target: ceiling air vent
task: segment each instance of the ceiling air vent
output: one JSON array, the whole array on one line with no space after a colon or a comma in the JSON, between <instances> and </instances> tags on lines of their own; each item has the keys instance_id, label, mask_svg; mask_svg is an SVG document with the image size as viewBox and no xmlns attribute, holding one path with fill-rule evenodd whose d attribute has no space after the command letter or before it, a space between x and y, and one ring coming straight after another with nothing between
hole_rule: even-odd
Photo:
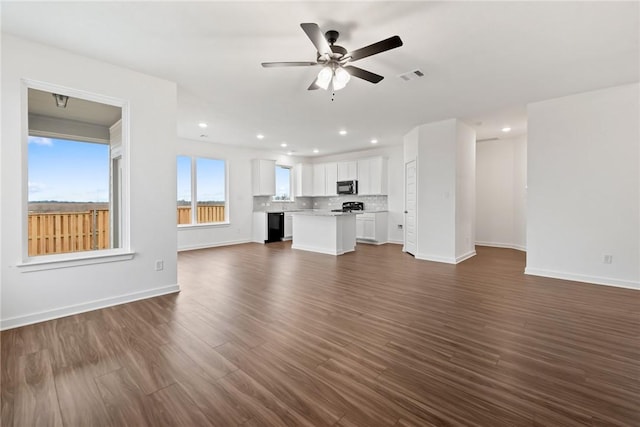
<instances>
[{"instance_id":1,"label":"ceiling air vent","mask_svg":"<svg viewBox=\"0 0 640 427\"><path fill-rule=\"evenodd\" d=\"M484 142L495 141L500 139L496 137L490 137L492 138L477 139L476 141L477 143Z\"/></svg>"},{"instance_id":2,"label":"ceiling air vent","mask_svg":"<svg viewBox=\"0 0 640 427\"><path fill-rule=\"evenodd\" d=\"M400 78L406 81L413 80L424 76L424 74L421 70L417 69L399 75Z\"/></svg>"}]
</instances>

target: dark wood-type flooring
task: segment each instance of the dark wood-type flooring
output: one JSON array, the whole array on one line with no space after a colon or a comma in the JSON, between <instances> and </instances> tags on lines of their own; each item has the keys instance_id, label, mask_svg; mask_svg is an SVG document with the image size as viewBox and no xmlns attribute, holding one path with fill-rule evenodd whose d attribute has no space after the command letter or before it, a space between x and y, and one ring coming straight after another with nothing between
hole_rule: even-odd
<instances>
[{"instance_id":1,"label":"dark wood-type flooring","mask_svg":"<svg viewBox=\"0 0 640 427\"><path fill-rule=\"evenodd\" d=\"M396 245L370 246L358 244L357 252L338 257L291 250L289 242L264 245L250 244L179 253L179 282L182 292L2 332L2 426L337 426L341 427L466 425L471 426L640 426L640 292L522 275L525 255L518 251L479 247L477 256L456 266L414 260Z\"/></svg>"}]
</instances>

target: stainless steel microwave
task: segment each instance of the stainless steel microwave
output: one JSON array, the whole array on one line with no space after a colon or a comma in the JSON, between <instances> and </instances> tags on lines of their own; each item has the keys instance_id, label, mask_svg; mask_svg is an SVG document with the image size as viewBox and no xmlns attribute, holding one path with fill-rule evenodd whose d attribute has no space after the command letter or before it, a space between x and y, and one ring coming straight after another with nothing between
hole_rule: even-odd
<instances>
[{"instance_id":1,"label":"stainless steel microwave","mask_svg":"<svg viewBox=\"0 0 640 427\"><path fill-rule=\"evenodd\" d=\"M337 194L358 194L358 181L356 180L350 180L348 181L338 181L337 184Z\"/></svg>"}]
</instances>

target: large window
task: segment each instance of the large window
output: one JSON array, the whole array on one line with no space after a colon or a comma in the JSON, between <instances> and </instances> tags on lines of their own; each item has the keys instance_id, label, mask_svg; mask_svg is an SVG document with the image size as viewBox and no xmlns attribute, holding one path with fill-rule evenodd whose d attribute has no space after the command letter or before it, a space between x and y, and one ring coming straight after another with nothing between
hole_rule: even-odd
<instances>
[{"instance_id":1,"label":"large window","mask_svg":"<svg viewBox=\"0 0 640 427\"><path fill-rule=\"evenodd\" d=\"M121 108L73 97L63 97L64 105L60 104L59 95L54 95L50 92L28 88L28 111L29 109L27 156L27 257L122 248L122 161Z\"/></svg>"},{"instance_id":2,"label":"large window","mask_svg":"<svg viewBox=\"0 0 640 427\"><path fill-rule=\"evenodd\" d=\"M276 165L275 169L276 189L276 193L273 198L273 200L282 201L292 201L292 179L291 168L284 166Z\"/></svg>"},{"instance_id":3,"label":"large window","mask_svg":"<svg viewBox=\"0 0 640 427\"><path fill-rule=\"evenodd\" d=\"M224 223L228 221L228 215L226 191L226 165L225 160L183 156L177 156L177 225Z\"/></svg>"}]
</instances>

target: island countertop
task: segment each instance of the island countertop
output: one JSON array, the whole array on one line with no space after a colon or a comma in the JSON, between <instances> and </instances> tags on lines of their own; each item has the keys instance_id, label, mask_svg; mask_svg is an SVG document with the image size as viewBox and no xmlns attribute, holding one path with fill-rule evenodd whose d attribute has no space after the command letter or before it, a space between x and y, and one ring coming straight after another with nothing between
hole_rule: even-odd
<instances>
[{"instance_id":1,"label":"island countertop","mask_svg":"<svg viewBox=\"0 0 640 427\"><path fill-rule=\"evenodd\" d=\"M356 215L356 213L354 212L334 212L326 210L316 210L312 211L293 211L292 214L294 215L317 216L339 216L352 215Z\"/></svg>"}]
</instances>

